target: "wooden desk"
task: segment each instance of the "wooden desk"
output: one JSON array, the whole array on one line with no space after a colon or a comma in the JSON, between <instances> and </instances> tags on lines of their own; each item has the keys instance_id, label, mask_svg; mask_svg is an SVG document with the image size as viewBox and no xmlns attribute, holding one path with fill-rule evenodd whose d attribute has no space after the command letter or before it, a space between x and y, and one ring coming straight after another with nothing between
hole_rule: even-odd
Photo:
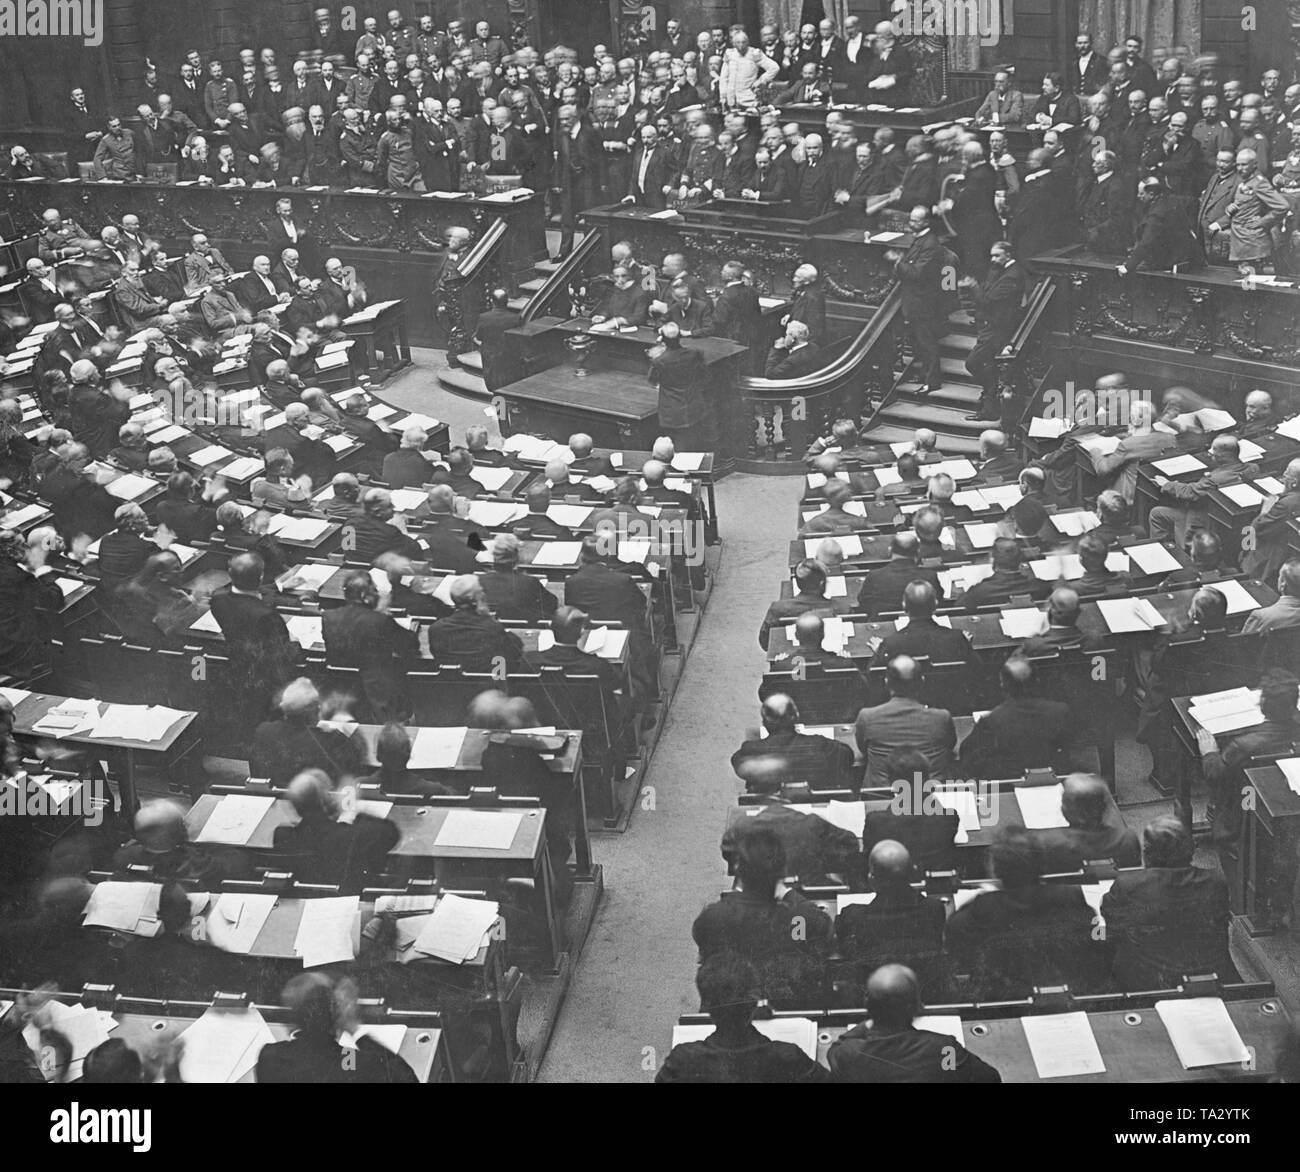
<instances>
[{"instance_id":1,"label":"wooden desk","mask_svg":"<svg viewBox=\"0 0 1300 1172\"><path fill-rule=\"evenodd\" d=\"M1300 797L1290 787L1281 769L1275 763L1246 769L1245 775L1253 790L1254 803L1244 811L1240 874L1240 907L1248 930L1253 935L1277 932L1292 909L1292 897L1297 867L1297 852L1300 848Z\"/></svg>"},{"instance_id":2,"label":"wooden desk","mask_svg":"<svg viewBox=\"0 0 1300 1172\"><path fill-rule=\"evenodd\" d=\"M388 818L400 831L401 839L390 854L393 858L457 862L482 866L503 876L522 876L535 881L547 926L547 962L553 969L563 948L563 929L556 906L549 853L546 846L545 811L539 808L477 811L488 817L520 817L511 847L505 850L438 845L437 839L451 808L431 805L410 806L395 804ZM278 827L298 824L298 816L288 801L276 798L242 849L257 851L274 850L274 833ZM186 824L191 841L195 841L221 798L204 793L186 815ZM372 729L377 736L378 726L362 726Z\"/></svg>"}]
</instances>

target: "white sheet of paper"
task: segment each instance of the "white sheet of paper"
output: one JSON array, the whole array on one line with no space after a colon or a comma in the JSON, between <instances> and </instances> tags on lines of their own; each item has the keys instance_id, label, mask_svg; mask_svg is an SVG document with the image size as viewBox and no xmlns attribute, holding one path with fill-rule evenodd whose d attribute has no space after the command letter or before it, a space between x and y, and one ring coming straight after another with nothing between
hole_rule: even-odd
<instances>
[{"instance_id":1,"label":"white sheet of paper","mask_svg":"<svg viewBox=\"0 0 1300 1172\"><path fill-rule=\"evenodd\" d=\"M575 529L581 526L591 514L593 510L589 506L564 504L562 503L549 505L546 515L559 524L571 529Z\"/></svg>"},{"instance_id":2,"label":"white sheet of paper","mask_svg":"<svg viewBox=\"0 0 1300 1172\"><path fill-rule=\"evenodd\" d=\"M931 616L936 625L949 629L953 629L951 619L948 615L936 614ZM907 628L910 622L910 617L906 615L900 615L895 619L894 623L896 630L901 631Z\"/></svg>"},{"instance_id":3,"label":"white sheet of paper","mask_svg":"<svg viewBox=\"0 0 1300 1172\"><path fill-rule=\"evenodd\" d=\"M1155 1007L1184 1069L1194 1069L1215 1065L1229 1064L1238 1065L1249 1060L1249 1053L1221 998L1198 997L1156 1001Z\"/></svg>"},{"instance_id":4,"label":"white sheet of paper","mask_svg":"<svg viewBox=\"0 0 1300 1172\"><path fill-rule=\"evenodd\" d=\"M346 896L302 900L302 917L295 937L294 950L302 959L305 968L355 959L357 945L356 936L359 918L359 896Z\"/></svg>"},{"instance_id":5,"label":"white sheet of paper","mask_svg":"<svg viewBox=\"0 0 1300 1172\"><path fill-rule=\"evenodd\" d=\"M1122 598L1120 599L1097 599L1097 605L1111 633L1145 632L1164 624L1163 616L1144 598Z\"/></svg>"},{"instance_id":6,"label":"white sheet of paper","mask_svg":"<svg viewBox=\"0 0 1300 1172\"><path fill-rule=\"evenodd\" d=\"M1126 551L1129 557L1144 575L1152 575L1176 571L1179 567L1179 562L1164 546L1157 543L1129 546Z\"/></svg>"},{"instance_id":7,"label":"white sheet of paper","mask_svg":"<svg viewBox=\"0 0 1300 1172\"><path fill-rule=\"evenodd\" d=\"M1179 456L1153 461L1153 467L1166 476L1174 476L1203 471L1206 466L1203 461L1193 454L1184 454Z\"/></svg>"},{"instance_id":8,"label":"white sheet of paper","mask_svg":"<svg viewBox=\"0 0 1300 1172\"><path fill-rule=\"evenodd\" d=\"M426 769L446 769L456 767L468 729L464 727L422 727L416 729L408 768L413 770Z\"/></svg>"},{"instance_id":9,"label":"white sheet of paper","mask_svg":"<svg viewBox=\"0 0 1300 1172\"><path fill-rule=\"evenodd\" d=\"M1247 484L1225 485L1220 490L1233 504L1245 508L1253 508L1261 504L1265 498L1264 494L1254 487Z\"/></svg>"},{"instance_id":10,"label":"white sheet of paper","mask_svg":"<svg viewBox=\"0 0 1300 1172\"><path fill-rule=\"evenodd\" d=\"M467 515L468 520L486 528L501 528L521 519L527 515L527 506L518 502L488 501L475 500L470 503Z\"/></svg>"},{"instance_id":11,"label":"white sheet of paper","mask_svg":"<svg viewBox=\"0 0 1300 1172\"><path fill-rule=\"evenodd\" d=\"M1104 1073L1105 1067L1087 1013L1081 1011L1070 1013L1022 1016L1020 1019L1038 1074L1041 1079Z\"/></svg>"},{"instance_id":12,"label":"white sheet of paper","mask_svg":"<svg viewBox=\"0 0 1300 1172\"><path fill-rule=\"evenodd\" d=\"M147 907L152 906L151 918L156 919L162 884L107 881L94 885L84 913L83 926L90 927L95 926L109 928L124 932L134 933L140 920L145 916Z\"/></svg>"},{"instance_id":13,"label":"white sheet of paper","mask_svg":"<svg viewBox=\"0 0 1300 1172\"><path fill-rule=\"evenodd\" d=\"M319 616L299 615L286 617L286 626L290 637L306 650L323 649L323 638L322 621Z\"/></svg>"},{"instance_id":14,"label":"white sheet of paper","mask_svg":"<svg viewBox=\"0 0 1300 1172\"><path fill-rule=\"evenodd\" d=\"M505 466L500 467L476 466L470 470L469 475L489 491L496 491L502 488L514 474L514 470Z\"/></svg>"},{"instance_id":15,"label":"white sheet of paper","mask_svg":"<svg viewBox=\"0 0 1300 1172\"><path fill-rule=\"evenodd\" d=\"M106 486L107 492L116 498L126 501L133 501L148 492L158 487L157 483L149 478L131 473L126 473Z\"/></svg>"},{"instance_id":16,"label":"white sheet of paper","mask_svg":"<svg viewBox=\"0 0 1300 1172\"><path fill-rule=\"evenodd\" d=\"M258 893L237 894L223 893L218 895L205 920L208 939L213 946L223 951L246 955L250 952L277 901L278 896Z\"/></svg>"},{"instance_id":17,"label":"white sheet of paper","mask_svg":"<svg viewBox=\"0 0 1300 1172\"><path fill-rule=\"evenodd\" d=\"M836 899L836 910L838 916L847 906L863 906L871 904L876 898L876 892L859 893L837 894Z\"/></svg>"},{"instance_id":18,"label":"white sheet of paper","mask_svg":"<svg viewBox=\"0 0 1300 1172\"><path fill-rule=\"evenodd\" d=\"M567 566L577 562L581 553L581 542L554 541L543 543L533 556L530 564L537 566Z\"/></svg>"},{"instance_id":19,"label":"white sheet of paper","mask_svg":"<svg viewBox=\"0 0 1300 1172\"><path fill-rule=\"evenodd\" d=\"M1114 879L1106 879L1093 884L1084 884L1079 887L1086 902L1096 915L1100 917L1102 901L1106 893L1110 890L1114 883Z\"/></svg>"},{"instance_id":20,"label":"white sheet of paper","mask_svg":"<svg viewBox=\"0 0 1300 1172\"><path fill-rule=\"evenodd\" d=\"M4 687L0 689L0 696L3 696L15 708L31 694L30 691L14 688Z\"/></svg>"},{"instance_id":21,"label":"white sheet of paper","mask_svg":"<svg viewBox=\"0 0 1300 1172\"><path fill-rule=\"evenodd\" d=\"M1300 794L1300 758L1287 758L1278 760L1276 764L1287 782L1289 788L1295 793Z\"/></svg>"},{"instance_id":22,"label":"white sheet of paper","mask_svg":"<svg viewBox=\"0 0 1300 1172\"><path fill-rule=\"evenodd\" d=\"M832 800L825 805L816 805L812 807L812 812L826 821L861 838L864 829L866 812L865 801L848 801Z\"/></svg>"},{"instance_id":23,"label":"white sheet of paper","mask_svg":"<svg viewBox=\"0 0 1300 1172\"><path fill-rule=\"evenodd\" d=\"M210 1008L181 1034L184 1039L179 1071L184 1083L226 1083L236 1081L255 1065L257 1052L274 1037L261 1014L255 1008L225 1009Z\"/></svg>"},{"instance_id":24,"label":"white sheet of paper","mask_svg":"<svg viewBox=\"0 0 1300 1172\"><path fill-rule=\"evenodd\" d=\"M253 833L273 804L274 798L264 796L227 794L221 797L194 841L245 846Z\"/></svg>"},{"instance_id":25,"label":"white sheet of paper","mask_svg":"<svg viewBox=\"0 0 1300 1172\"><path fill-rule=\"evenodd\" d=\"M1093 455L1094 459L1098 456L1105 456L1114 452L1120 444L1120 437L1116 436L1093 435L1078 441L1078 446L1085 449Z\"/></svg>"},{"instance_id":26,"label":"white sheet of paper","mask_svg":"<svg viewBox=\"0 0 1300 1172\"><path fill-rule=\"evenodd\" d=\"M987 549L991 548L1000 535L1000 527L995 523L982 523L978 524L965 524L963 527L973 547L977 549Z\"/></svg>"},{"instance_id":27,"label":"white sheet of paper","mask_svg":"<svg viewBox=\"0 0 1300 1172\"><path fill-rule=\"evenodd\" d=\"M1058 784L1039 786L1020 786L1015 789L1015 796L1019 806L1023 822L1027 829L1050 829L1067 827L1068 823L1062 811L1063 785Z\"/></svg>"},{"instance_id":28,"label":"white sheet of paper","mask_svg":"<svg viewBox=\"0 0 1300 1172\"><path fill-rule=\"evenodd\" d=\"M939 803L947 809L958 814L960 830L967 834L981 830L982 825L975 794L969 788L959 790L936 790L933 795Z\"/></svg>"},{"instance_id":29,"label":"white sheet of paper","mask_svg":"<svg viewBox=\"0 0 1300 1172\"><path fill-rule=\"evenodd\" d=\"M416 950L454 963L461 963L475 955L481 947L484 935L490 931L498 916L499 906L496 901L469 899L451 893L443 895L413 944Z\"/></svg>"},{"instance_id":30,"label":"white sheet of paper","mask_svg":"<svg viewBox=\"0 0 1300 1172\"><path fill-rule=\"evenodd\" d=\"M945 1015L921 1015L914 1018L912 1024L915 1029L944 1034L951 1037L959 1044L964 1046L964 1036L961 1015Z\"/></svg>"},{"instance_id":31,"label":"white sheet of paper","mask_svg":"<svg viewBox=\"0 0 1300 1172\"><path fill-rule=\"evenodd\" d=\"M797 1046L811 1059L816 1060L818 1032L817 1023L814 1019L800 1017L756 1020L752 1023L756 1030L772 1041L786 1042ZM673 1046L706 1040L714 1031L715 1026L711 1024L696 1025L675 1025L673 1031L672 1042Z\"/></svg>"},{"instance_id":32,"label":"white sheet of paper","mask_svg":"<svg viewBox=\"0 0 1300 1172\"><path fill-rule=\"evenodd\" d=\"M1036 608L1015 608L1000 612L1000 624L1003 634L1012 639L1027 639L1041 634L1047 629L1048 621L1046 613Z\"/></svg>"},{"instance_id":33,"label":"white sheet of paper","mask_svg":"<svg viewBox=\"0 0 1300 1172\"><path fill-rule=\"evenodd\" d=\"M407 1032L407 1026L397 1024L395 1025L361 1025L354 1034L344 1032L338 1036L339 1044L348 1049L355 1049L358 1040L363 1037L369 1037L391 1053L398 1054Z\"/></svg>"},{"instance_id":34,"label":"white sheet of paper","mask_svg":"<svg viewBox=\"0 0 1300 1172\"><path fill-rule=\"evenodd\" d=\"M1068 420L1062 419L1052 419L1036 417L1031 419L1028 435L1032 438L1041 438L1054 439L1059 437L1069 430L1070 424Z\"/></svg>"},{"instance_id":35,"label":"white sheet of paper","mask_svg":"<svg viewBox=\"0 0 1300 1172\"><path fill-rule=\"evenodd\" d=\"M1215 582L1212 586L1223 594L1227 602L1227 614L1231 615L1251 612L1258 609L1261 605L1237 579L1228 579Z\"/></svg>"},{"instance_id":36,"label":"white sheet of paper","mask_svg":"<svg viewBox=\"0 0 1300 1172\"><path fill-rule=\"evenodd\" d=\"M204 467L234 455L231 451L219 445L210 445L193 452L188 458L189 462Z\"/></svg>"},{"instance_id":37,"label":"white sheet of paper","mask_svg":"<svg viewBox=\"0 0 1300 1172\"><path fill-rule=\"evenodd\" d=\"M436 846L473 849L508 850L511 846L523 815L522 811L450 810L435 840Z\"/></svg>"},{"instance_id":38,"label":"white sheet of paper","mask_svg":"<svg viewBox=\"0 0 1300 1172\"><path fill-rule=\"evenodd\" d=\"M291 586L292 590L319 591L327 581L340 570L337 566L312 563L305 563L294 567L277 579L277 584L281 590Z\"/></svg>"},{"instance_id":39,"label":"white sheet of paper","mask_svg":"<svg viewBox=\"0 0 1300 1172\"><path fill-rule=\"evenodd\" d=\"M1075 510L1068 512L1054 514L1050 519L1055 528L1064 535L1078 537L1096 527L1101 523L1095 513L1087 510Z\"/></svg>"}]
</instances>

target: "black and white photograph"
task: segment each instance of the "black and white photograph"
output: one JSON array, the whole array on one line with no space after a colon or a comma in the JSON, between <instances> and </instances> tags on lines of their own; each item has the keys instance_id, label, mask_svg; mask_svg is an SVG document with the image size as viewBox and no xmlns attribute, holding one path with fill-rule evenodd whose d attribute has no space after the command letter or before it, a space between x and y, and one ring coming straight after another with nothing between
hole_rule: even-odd
<instances>
[{"instance_id":1,"label":"black and white photograph","mask_svg":"<svg viewBox=\"0 0 1300 1172\"><path fill-rule=\"evenodd\" d=\"M993 1102L1040 1117L1045 1086L1080 1083L1079 1156L1127 1147L1244 1147L1287 1118L1270 1085L1300 1080L1300 2L1206 0L0 0L0 1083L31 1085L13 1105L26 1139L170 1154L195 1100L157 1084L371 1084L362 1111L447 1106L448 1084L826 1084L875 1084L871 1109L920 1141L919 1104L965 1132ZM307 1111L307 1143L329 1154L335 1125ZM966 1084L917 1101L888 1084Z\"/></svg>"}]
</instances>

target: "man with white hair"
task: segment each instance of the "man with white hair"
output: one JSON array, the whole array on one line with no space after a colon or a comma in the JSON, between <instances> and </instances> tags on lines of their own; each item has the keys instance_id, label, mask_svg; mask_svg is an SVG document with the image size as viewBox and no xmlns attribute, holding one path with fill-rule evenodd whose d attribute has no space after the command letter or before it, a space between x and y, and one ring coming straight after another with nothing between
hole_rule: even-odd
<instances>
[{"instance_id":1,"label":"man with white hair","mask_svg":"<svg viewBox=\"0 0 1300 1172\"><path fill-rule=\"evenodd\" d=\"M832 168L823 156L823 141L820 135L810 134L803 139L804 162L796 168L792 193L792 199L796 206L796 213L801 219L810 220L824 214L831 203L833 182Z\"/></svg>"},{"instance_id":2,"label":"man with white hair","mask_svg":"<svg viewBox=\"0 0 1300 1172\"><path fill-rule=\"evenodd\" d=\"M1272 583L1290 556L1291 525L1300 515L1300 457L1289 462L1282 476L1282 491L1265 499L1258 514L1248 525L1249 537L1245 544L1254 546L1244 551L1242 567L1248 575L1264 583Z\"/></svg>"},{"instance_id":3,"label":"man with white hair","mask_svg":"<svg viewBox=\"0 0 1300 1172\"><path fill-rule=\"evenodd\" d=\"M769 379L790 379L809 373L818 367L820 360L820 349L809 341L809 330L805 323L798 321L789 321L783 336L775 341L765 364L765 377Z\"/></svg>"},{"instance_id":4,"label":"man with white hair","mask_svg":"<svg viewBox=\"0 0 1300 1172\"><path fill-rule=\"evenodd\" d=\"M1272 396L1266 391L1257 388L1248 393L1244 401L1245 412L1243 424L1240 430L1241 438L1250 438L1271 432L1278 425L1279 419L1275 413Z\"/></svg>"},{"instance_id":5,"label":"man with white hair","mask_svg":"<svg viewBox=\"0 0 1300 1172\"><path fill-rule=\"evenodd\" d=\"M874 51L866 71L867 102L897 108L908 104L909 90L914 68L906 49L898 43L894 27L889 21L881 21L875 27Z\"/></svg>"},{"instance_id":6,"label":"man with white hair","mask_svg":"<svg viewBox=\"0 0 1300 1172\"><path fill-rule=\"evenodd\" d=\"M478 579L483 588L489 610L499 619L538 623L550 619L558 607L558 600L536 576L526 573L519 568L520 546L518 538L508 532L496 535L489 547L492 559L492 570L478 572Z\"/></svg>"},{"instance_id":7,"label":"man with white hair","mask_svg":"<svg viewBox=\"0 0 1300 1172\"><path fill-rule=\"evenodd\" d=\"M991 429L982 432L979 438L980 456L979 472L976 482L985 484L1012 483L1016 481L1024 464L1009 447L1007 434L999 430Z\"/></svg>"},{"instance_id":8,"label":"man with white hair","mask_svg":"<svg viewBox=\"0 0 1300 1172\"><path fill-rule=\"evenodd\" d=\"M1092 453L1093 468L1098 477L1111 479L1105 487L1116 489L1131 508L1134 504L1138 464L1158 458L1176 444L1176 437L1166 432L1153 430L1157 411L1153 404L1144 400L1137 400L1130 408L1128 433L1115 450L1107 455Z\"/></svg>"},{"instance_id":9,"label":"man with white hair","mask_svg":"<svg viewBox=\"0 0 1300 1172\"><path fill-rule=\"evenodd\" d=\"M432 476L431 463L422 452L429 437L423 427L415 423L403 430L399 449L386 455L383 461L381 479L393 489L400 489L418 487L430 482Z\"/></svg>"},{"instance_id":10,"label":"man with white hair","mask_svg":"<svg viewBox=\"0 0 1300 1172\"><path fill-rule=\"evenodd\" d=\"M517 635L507 630L491 614L484 588L478 577L466 574L452 578L448 588L454 612L429 627L429 651L437 664L456 664L468 670L490 670L499 664L509 669L519 667L523 657L523 646Z\"/></svg>"}]
</instances>

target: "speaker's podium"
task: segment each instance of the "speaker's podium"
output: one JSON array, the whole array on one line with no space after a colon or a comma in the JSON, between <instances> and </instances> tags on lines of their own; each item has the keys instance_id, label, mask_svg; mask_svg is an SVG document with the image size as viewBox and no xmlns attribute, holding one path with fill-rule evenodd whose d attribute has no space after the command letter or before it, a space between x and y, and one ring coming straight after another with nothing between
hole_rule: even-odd
<instances>
[{"instance_id":1,"label":"speaker's podium","mask_svg":"<svg viewBox=\"0 0 1300 1172\"><path fill-rule=\"evenodd\" d=\"M497 391L506 408L500 417L503 435L518 431L546 435L561 441L578 430L591 435L596 446L648 451L659 434L658 390L647 380L650 367L648 352L658 341L655 328L644 326L611 331L584 318L564 320L551 317L538 319L509 331L531 374ZM734 421L738 416L738 379L743 373L748 347L719 337L683 338L682 346L702 352L707 373L704 387L705 403L715 443L715 469L725 472L734 458Z\"/></svg>"}]
</instances>

